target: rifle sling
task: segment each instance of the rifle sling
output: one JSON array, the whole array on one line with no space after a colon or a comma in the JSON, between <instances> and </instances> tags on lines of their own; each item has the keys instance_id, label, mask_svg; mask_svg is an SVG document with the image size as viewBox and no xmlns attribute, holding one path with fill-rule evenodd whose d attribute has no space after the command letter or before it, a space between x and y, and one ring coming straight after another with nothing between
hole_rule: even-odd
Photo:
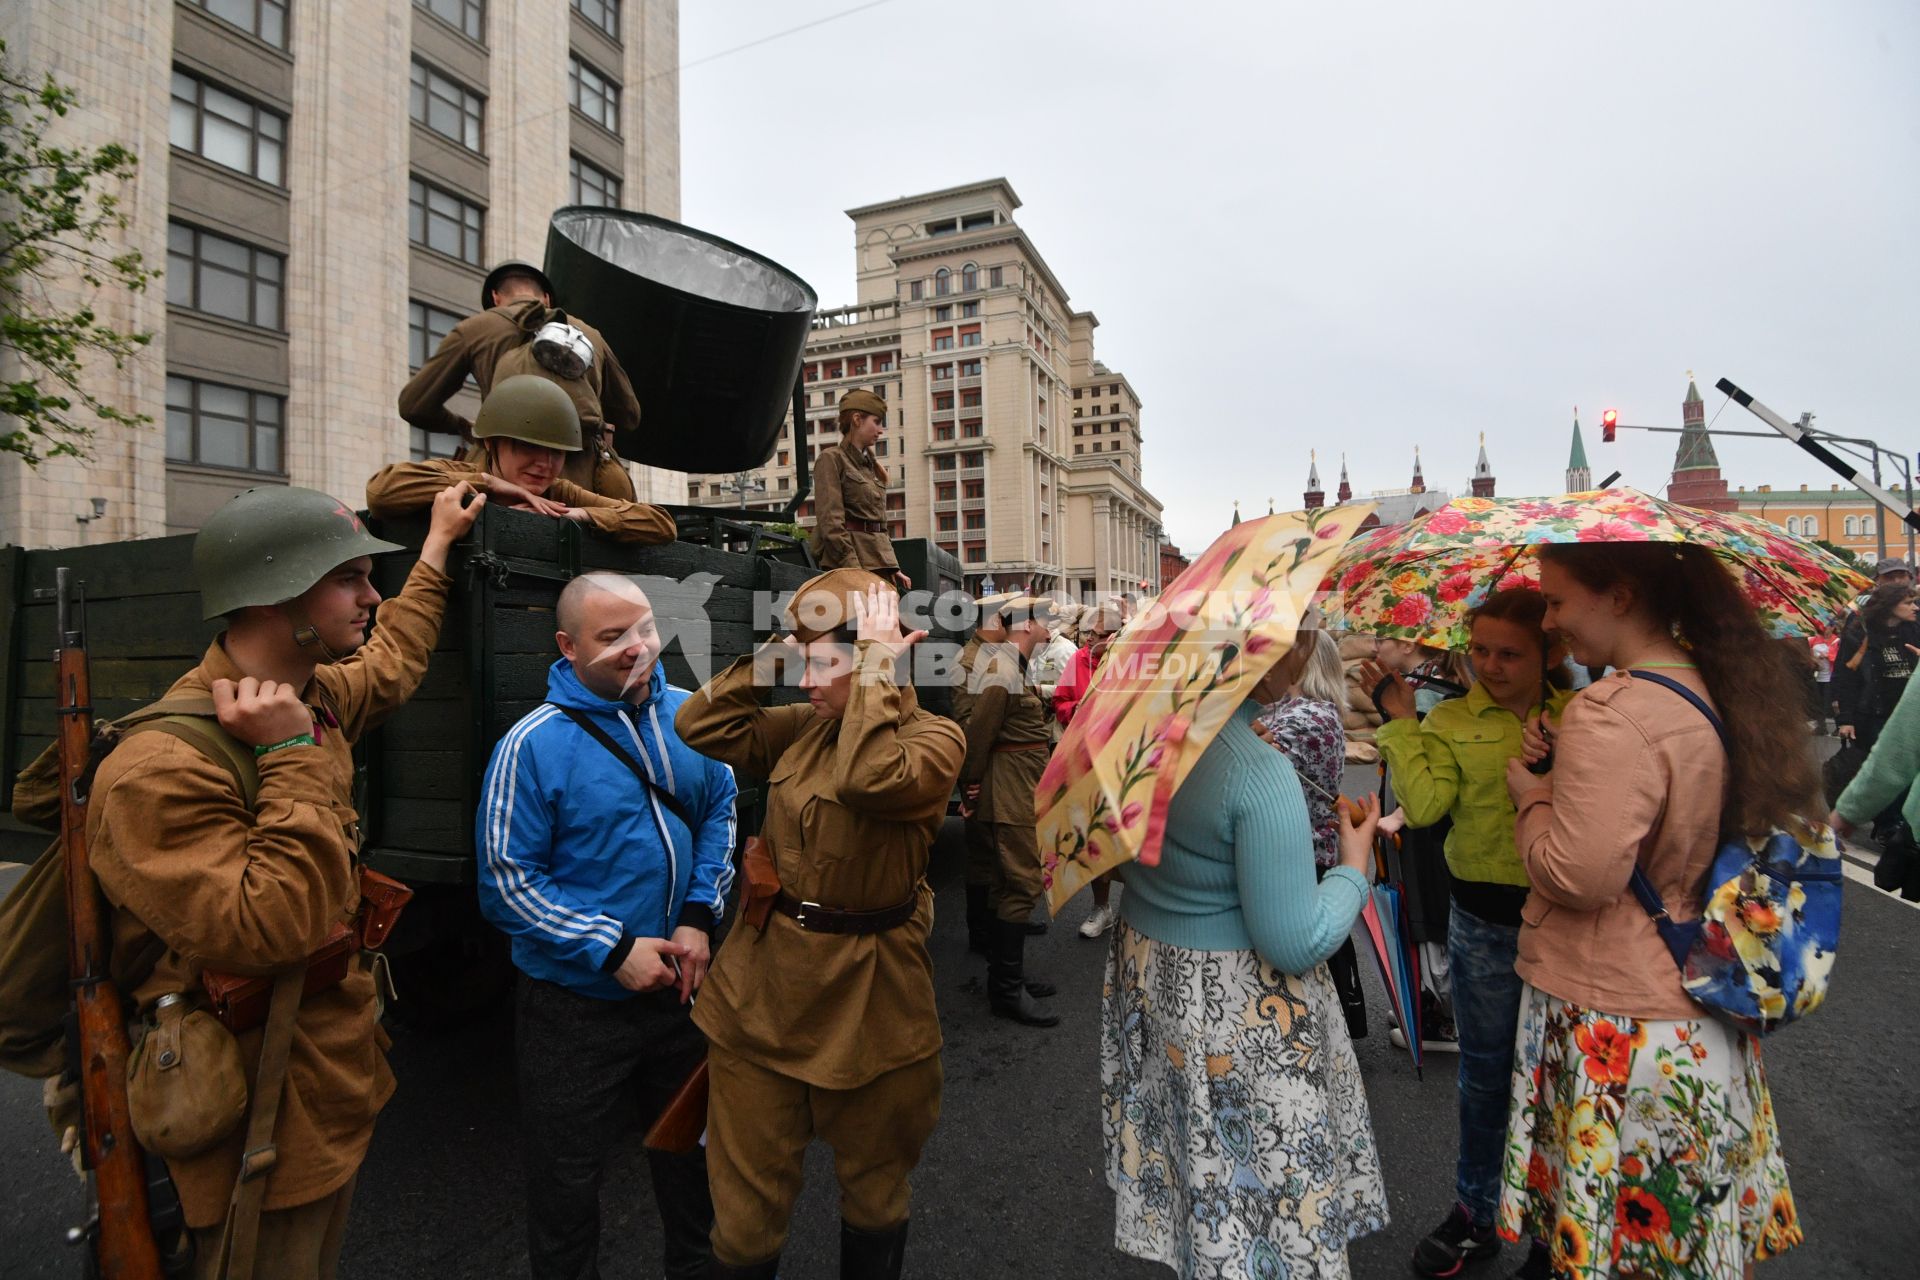
<instances>
[{"instance_id":1,"label":"rifle sling","mask_svg":"<svg viewBox=\"0 0 1920 1280\"><path fill-rule=\"evenodd\" d=\"M282 1096L293 1030L304 987L306 968L305 964L283 971L275 980L254 1087L243 1155L220 1241L221 1280L252 1280L261 1217L269 1172L278 1160L273 1135Z\"/></svg>"}]
</instances>

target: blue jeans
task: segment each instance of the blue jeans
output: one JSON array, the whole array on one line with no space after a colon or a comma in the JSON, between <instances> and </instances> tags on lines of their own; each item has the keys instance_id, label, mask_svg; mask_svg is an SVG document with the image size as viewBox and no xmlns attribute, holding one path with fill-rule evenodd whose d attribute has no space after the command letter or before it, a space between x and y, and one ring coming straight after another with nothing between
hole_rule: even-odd
<instances>
[{"instance_id":1,"label":"blue jeans","mask_svg":"<svg viewBox=\"0 0 1920 1280\"><path fill-rule=\"evenodd\" d=\"M1448 942L1454 1011L1460 1057L1458 1080L1460 1133L1456 1185L1458 1201L1470 1211L1476 1225L1492 1224L1499 1199L1511 1086L1511 1070L1523 984L1515 969L1519 929L1487 922L1454 904L1450 908Z\"/></svg>"}]
</instances>

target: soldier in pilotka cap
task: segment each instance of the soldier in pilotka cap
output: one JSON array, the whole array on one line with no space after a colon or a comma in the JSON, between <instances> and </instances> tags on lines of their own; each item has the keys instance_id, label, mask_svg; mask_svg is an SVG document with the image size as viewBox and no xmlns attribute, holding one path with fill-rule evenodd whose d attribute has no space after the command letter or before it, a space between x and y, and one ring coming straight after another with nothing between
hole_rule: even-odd
<instances>
[{"instance_id":1,"label":"soldier in pilotka cap","mask_svg":"<svg viewBox=\"0 0 1920 1280\"><path fill-rule=\"evenodd\" d=\"M927 946L934 906L926 868L964 754L964 738L950 722L922 709L898 669L924 632L903 633L895 591L872 572L841 567L802 584L790 604L788 633L732 664L680 707L674 725L689 747L768 783L760 842L748 844L741 925L719 950L692 1017L710 1040L707 1160L714 1212L712 1277L770 1280L776 1275L809 1141L817 1135L834 1148L841 1193L841 1277L866 1280L901 1275L909 1209L909 1176L938 1117L941 1037ZM770 707L769 668L797 671L808 705Z\"/></svg>"},{"instance_id":2,"label":"soldier in pilotka cap","mask_svg":"<svg viewBox=\"0 0 1920 1280\"><path fill-rule=\"evenodd\" d=\"M903 591L911 588L911 580L899 569L890 537L886 506L887 473L872 449L884 433L888 409L885 400L870 390L856 388L844 394L839 403L839 426L843 436L837 445L821 450L814 464L813 479L815 522L811 540L816 559L823 568L861 567L891 581Z\"/></svg>"},{"instance_id":3,"label":"soldier in pilotka cap","mask_svg":"<svg viewBox=\"0 0 1920 1280\"><path fill-rule=\"evenodd\" d=\"M1050 754L1053 713L1034 685L1029 662L1049 639L1056 614L1051 600L1022 595L1004 606L1005 639L983 645L974 662L977 691L966 726L967 753L961 775L965 789L962 813L991 825L996 856L989 896L993 914L988 987L992 1013L1030 1026L1054 1026L1060 1019L1035 1003L1032 997L1053 995L1052 985L1025 976L1023 955L1029 920L1043 887L1033 796Z\"/></svg>"}]
</instances>

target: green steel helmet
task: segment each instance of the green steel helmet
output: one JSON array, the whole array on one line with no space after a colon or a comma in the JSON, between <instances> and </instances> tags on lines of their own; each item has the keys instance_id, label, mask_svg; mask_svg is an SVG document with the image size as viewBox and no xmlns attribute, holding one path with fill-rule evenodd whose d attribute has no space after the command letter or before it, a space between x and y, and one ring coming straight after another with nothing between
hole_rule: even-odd
<instances>
[{"instance_id":1,"label":"green steel helmet","mask_svg":"<svg viewBox=\"0 0 1920 1280\"><path fill-rule=\"evenodd\" d=\"M306 487L273 486L248 489L232 498L212 516L194 539L193 568L201 591L204 619L211 620L245 607L278 605L301 595L337 567L355 558L404 549L400 545L373 537L350 505Z\"/></svg>"},{"instance_id":2,"label":"green steel helmet","mask_svg":"<svg viewBox=\"0 0 1920 1280\"><path fill-rule=\"evenodd\" d=\"M552 379L533 374L517 374L495 383L485 398L473 424L472 435L477 440L505 437L536 445L572 452L583 448L580 418L572 397Z\"/></svg>"}]
</instances>

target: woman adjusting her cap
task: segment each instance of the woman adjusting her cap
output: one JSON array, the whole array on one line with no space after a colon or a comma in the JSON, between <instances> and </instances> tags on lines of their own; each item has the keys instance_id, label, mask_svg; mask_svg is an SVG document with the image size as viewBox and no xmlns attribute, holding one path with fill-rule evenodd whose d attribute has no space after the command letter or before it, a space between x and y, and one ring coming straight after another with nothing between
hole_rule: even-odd
<instances>
[{"instance_id":1,"label":"woman adjusting her cap","mask_svg":"<svg viewBox=\"0 0 1920 1280\"><path fill-rule=\"evenodd\" d=\"M822 451L816 461L813 480L815 520L811 546L822 568L861 568L889 579L903 591L911 588L911 580L899 568L890 539L886 507L887 473L872 451L886 429L887 402L871 391L858 387L843 394L839 403L840 444Z\"/></svg>"},{"instance_id":2,"label":"woman adjusting her cap","mask_svg":"<svg viewBox=\"0 0 1920 1280\"><path fill-rule=\"evenodd\" d=\"M808 1145L816 1135L834 1148L840 1185L842 1277L898 1276L906 1241L910 1175L939 1114L941 1035L927 947L934 901L926 879L930 849L962 762L964 739L952 722L923 710L895 669L925 632L903 633L895 592L869 571L840 567L804 583L789 606L790 631L734 663L680 707L674 726L689 747L767 782L763 830L747 849L739 935L720 949L693 1016L710 1041L707 1158L714 1210L712 1278L775 1276ZM783 664L792 683L796 664L809 705L770 706L773 670Z\"/></svg>"}]
</instances>

